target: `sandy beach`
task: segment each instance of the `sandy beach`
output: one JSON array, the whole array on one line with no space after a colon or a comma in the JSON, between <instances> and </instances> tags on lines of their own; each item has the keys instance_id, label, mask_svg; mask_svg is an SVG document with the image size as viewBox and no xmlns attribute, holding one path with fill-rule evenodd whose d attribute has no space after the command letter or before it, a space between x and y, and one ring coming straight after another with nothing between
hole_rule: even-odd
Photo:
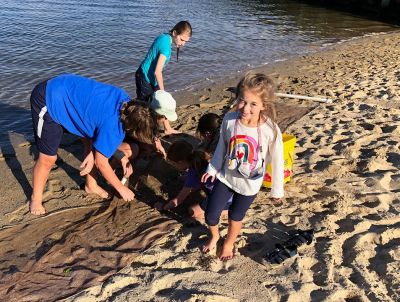
<instances>
[{"instance_id":1,"label":"sandy beach","mask_svg":"<svg viewBox=\"0 0 400 302\"><path fill-rule=\"evenodd\" d=\"M151 206L157 201L167 200L178 192L181 182L178 173L160 158L153 158L150 165L139 161L130 184L135 191L136 200L129 204L116 197L107 201L88 195L81 188L83 180L78 174L83 149L78 138L66 135L59 151L59 159L51 174L45 194L46 217L35 217L27 213L35 151L34 145L19 134L9 134L12 147L4 148L0 157L0 216L0 301L11 301L277 301L400 301L400 32L357 39L336 45L322 52L258 68L273 78L279 92L333 98L332 104L281 98L277 100L279 125L282 131L295 135L297 140L292 180L285 185L285 201L282 207L273 207L267 189L262 189L247 214L238 240L234 260L220 262L214 253L203 255L199 248L206 241L207 229L204 224L194 222L180 212L160 212ZM235 87L239 75L194 91L183 91L175 96L180 104L176 127L186 133L183 137L192 140L198 119L206 112L224 113L233 101L230 87ZM281 265L271 265L262 260L275 244L285 241L293 230L311 228L315 231L314 242L299 248L297 255L286 260ZM228 222L223 220L223 236Z\"/></svg>"}]
</instances>

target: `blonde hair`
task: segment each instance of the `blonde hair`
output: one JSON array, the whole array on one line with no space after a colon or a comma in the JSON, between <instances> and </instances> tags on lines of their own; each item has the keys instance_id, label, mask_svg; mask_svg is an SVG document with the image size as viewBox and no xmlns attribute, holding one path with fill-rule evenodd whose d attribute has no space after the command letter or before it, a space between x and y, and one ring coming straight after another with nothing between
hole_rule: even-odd
<instances>
[{"instance_id":1,"label":"blonde hair","mask_svg":"<svg viewBox=\"0 0 400 302\"><path fill-rule=\"evenodd\" d=\"M245 75L239 82L236 88L236 98L238 99L243 96L244 91L248 90L255 94L259 96L263 102L264 110L261 111L261 115L265 118L272 128L274 132L274 139L277 135L277 120L275 100L275 86L273 80L269 77L262 73L257 73L253 71L248 71Z\"/></svg>"},{"instance_id":2,"label":"blonde hair","mask_svg":"<svg viewBox=\"0 0 400 302\"><path fill-rule=\"evenodd\" d=\"M173 143L172 143L168 150L167 157L170 160L175 162L184 161L188 162L190 167L196 170L199 174L203 173L209 162L211 158L211 156L209 153L202 150L195 150L191 144L183 140L179 140Z\"/></svg>"},{"instance_id":3,"label":"blonde hair","mask_svg":"<svg viewBox=\"0 0 400 302\"><path fill-rule=\"evenodd\" d=\"M154 138L158 133L158 129L157 114L146 104L141 102L135 101L130 101L129 103L124 103L120 111L120 118L123 125L123 128L126 134L137 141L149 144L153 144Z\"/></svg>"}]
</instances>

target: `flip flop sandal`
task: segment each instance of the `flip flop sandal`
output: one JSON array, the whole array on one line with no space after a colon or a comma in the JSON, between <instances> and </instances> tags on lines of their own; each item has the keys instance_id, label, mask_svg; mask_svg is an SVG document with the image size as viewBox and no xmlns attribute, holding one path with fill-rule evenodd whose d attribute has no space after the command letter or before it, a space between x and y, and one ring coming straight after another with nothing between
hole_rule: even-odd
<instances>
[{"instance_id":1,"label":"flip flop sandal","mask_svg":"<svg viewBox=\"0 0 400 302\"><path fill-rule=\"evenodd\" d=\"M273 252L266 255L267 260L272 264L280 264L285 260L296 255L297 253L297 249L295 246L291 246L285 247L280 244L276 244L275 249Z\"/></svg>"},{"instance_id":2,"label":"flip flop sandal","mask_svg":"<svg viewBox=\"0 0 400 302\"><path fill-rule=\"evenodd\" d=\"M290 245L294 245L298 247L304 244L306 244L308 245L312 243L313 237L313 231L312 229L304 231L299 229L296 233L289 238L284 244L286 246Z\"/></svg>"},{"instance_id":3,"label":"flip flop sandal","mask_svg":"<svg viewBox=\"0 0 400 302\"><path fill-rule=\"evenodd\" d=\"M298 234L294 235L282 244L285 246L290 246L295 245L293 246L299 247L307 242L307 240L303 237Z\"/></svg>"},{"instance_id":4,"label":"flip flop sandal","mask_svg":"<svg viewBox=\"0 0 400 302\"><path fill-rule=\"evenodd\" d=\"M294 240L297 244L297 246L303 245L303 244L307 243L307 239L300 233L299 233L295 235Z\"/></svg>"},{"instance_id":5,"label":"flip flop sandal","mask_svg":"<svg viewBox=\"0 0 400 302\"><path fill-rule=\"evenodd\" d=\"M298 230L300 235L299 237L301 237L305 239L308 246L309 245L312 243L314 236L314 232L311 228L310 230L304 230L306 231L300 230Z\"/></svg>"},{"instance_id":6,"label":"flip flop sandal","mask_svg":"<svg viewBox=\"0 0 400 302\"><path fill-rule=\"evenodd\" d=\"M274 251L273 253L267 254L266 259L269 263L274 264L280 264L285 260L289 258L287 254L282 253L282 251L278 252Z\"/></svg>"},{"instance_id":7,"label":"flip flop sandal","mask_svg":"<svg viewBox=\"0 0 400 302\"><path fill-rule=\"evenodd\" d=\"M285 246L286 253L287 252L290 256L291 257L292 257L296 255L297 255L297 247L294 245L288 245L290 246Z\"/></svg>"}]
</instances>

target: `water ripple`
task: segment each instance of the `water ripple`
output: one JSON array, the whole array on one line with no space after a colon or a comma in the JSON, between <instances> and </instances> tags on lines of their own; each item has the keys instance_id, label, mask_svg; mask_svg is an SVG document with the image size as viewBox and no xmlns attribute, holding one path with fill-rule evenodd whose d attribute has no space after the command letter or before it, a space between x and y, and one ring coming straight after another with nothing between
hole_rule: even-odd
<instances>
[{"instance_id":1,"label":"water ripple","mask_svg":"<svg viewBox=\"0 0 400 302\"><path fill-rule=\"evenodd\" d=\"M325 44L370 33L388 31L393 29L390 25L291 1L272 0L267 2L246 0L222 1L205 0L201 1L188 0L183 6L181 1L172 0L166 5L162 0L136 1L114 0L105 1L55 0L28 0L24 1L2 0L2 8L0 12L0 35L2 39L0 46L1 63L0 76L1 87L0 96L0 137L8 131L16 131L27 135L31 133L31 123L26 121L29 116L29 96L34 84L63 72L77 73L120 86L134 97L134 73L156 35L169 30L178 20L190 20L194 30L192 39L183 50L178 64L175 59L175 50L165 72L166 88L171 91L190 88L200 84L247 68L280 60L310 51L310 43L315 50ZM6 142L0 139L0 146Z\"/></svg>"}]
</instances>

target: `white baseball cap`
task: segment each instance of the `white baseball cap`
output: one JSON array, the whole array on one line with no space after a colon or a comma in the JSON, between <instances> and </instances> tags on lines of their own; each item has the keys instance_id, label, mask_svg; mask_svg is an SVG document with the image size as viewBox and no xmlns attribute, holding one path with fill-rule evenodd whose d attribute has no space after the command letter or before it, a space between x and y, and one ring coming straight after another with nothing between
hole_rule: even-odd
<instances>
[{"instance_id":1,"label":"white baseball cap","mask_svg":"<svg viewBox=\"0 0 400 302\"><path fill-rule=\"evenodd\" d=\"M150 108L152 108L157 114L165 116L169 121L173 121L177 120L177 115L175 111L176 109L176 102L170 93L167 92L163 90L157 90L153 95L153 96L150 103Z\"/></svg>"}]
</instances>

